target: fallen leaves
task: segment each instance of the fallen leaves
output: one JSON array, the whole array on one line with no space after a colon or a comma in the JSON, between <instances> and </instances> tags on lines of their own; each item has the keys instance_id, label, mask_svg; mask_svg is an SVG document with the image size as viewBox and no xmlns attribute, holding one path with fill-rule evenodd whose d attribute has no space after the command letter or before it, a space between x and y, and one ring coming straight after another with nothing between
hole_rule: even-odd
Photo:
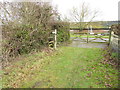
<instances>
[{"instance_id":1,"label":"fallen leaves","mask_svg":"<svg viewBox=\"0 0 120 90\"><path fill-rule=\"evenodd\" d=\"M110 88L111 86L112 88L112 85L105 82L105 86Z\"/></svg>"}]
</instances>

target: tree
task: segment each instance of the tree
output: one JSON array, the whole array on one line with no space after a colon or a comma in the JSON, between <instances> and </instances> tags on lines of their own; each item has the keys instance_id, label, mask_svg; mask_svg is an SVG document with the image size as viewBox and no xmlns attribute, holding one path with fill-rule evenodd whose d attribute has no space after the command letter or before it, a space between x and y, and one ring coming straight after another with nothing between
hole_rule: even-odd
<instances>
[{"instance_id":1,"label":"tree","mask_svg":"<svg viewBox=\"0 0 120 90\"><path fill-rule=\"evenodd\" d=\"M79 27L81 31L82 30L87 26L85 25L89 25L97 15L98 13L98 11L97 10L91 11L89 7L87 7L89 6L85 4L87 3L82 3L82 6L81 4L80 8L73 7L71 11L71 15L74 20L79 23ZM87 20L88 24L87 22L86 24L82 22L86 22L85 21Z\"/></svg>"}]
</instances>

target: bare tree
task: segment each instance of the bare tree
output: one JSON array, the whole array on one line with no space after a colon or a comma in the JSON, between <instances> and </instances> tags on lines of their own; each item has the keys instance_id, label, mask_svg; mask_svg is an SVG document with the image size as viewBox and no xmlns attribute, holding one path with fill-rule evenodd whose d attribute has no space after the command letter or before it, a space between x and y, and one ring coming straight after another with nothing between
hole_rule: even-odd
<instances>
[{"instance_id":1,"label":"bare tree","mask_svg":"<svg viewBox=\"0 0 120 90\"><path fill-rule=\"evenodd\" d=\"M79 26L80 30L83 30L84 27L85 29L86 25L89 25L97 15L98 13L98 11L97 10L91 11L87 4L86 3L82 3L82 6L81 4L80 8L73 7L70 13L71 13L72 18L77 22L79 23ZM86 24L82 22L85 22L86 21L86 19L88 23Z\"/></svg>"}]
</instances>

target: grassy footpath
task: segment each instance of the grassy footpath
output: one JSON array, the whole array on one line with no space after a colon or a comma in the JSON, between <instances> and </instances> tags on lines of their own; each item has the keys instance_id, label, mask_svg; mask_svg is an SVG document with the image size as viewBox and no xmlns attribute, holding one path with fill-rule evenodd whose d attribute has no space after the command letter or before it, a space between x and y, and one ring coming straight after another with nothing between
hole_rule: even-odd
<instances>
[{"instance_id":1,"label":"grassy footpath","mask_svg":"<svg viewBox=\"0 0 120 90\"><path fill-rule=\"evenodd\" d=\"M117 87L118 82L117 71L117 70L113 68L109 65L100 63L103 58L102 54L105 53L101 49L95 48L87 48L67 47L62 47L57 50L58 51L47 53L38 53L21 58L24 60L20 60L16 62L10 66L5 68L4 70L3 81L3 87L12 87L31 88L100 88L113 87Z\"/></svg>"}]
</instances>

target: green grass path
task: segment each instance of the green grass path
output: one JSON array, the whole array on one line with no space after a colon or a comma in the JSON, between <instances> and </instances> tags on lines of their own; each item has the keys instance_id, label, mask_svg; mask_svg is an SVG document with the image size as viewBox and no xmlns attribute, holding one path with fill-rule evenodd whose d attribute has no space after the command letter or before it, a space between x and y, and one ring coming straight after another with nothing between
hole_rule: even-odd
<instances>
[{"instance_id":1,"label":"green grass path","mask_svg":"<svg viewBox=\"0 0 120 90\"><path fill-rule=\"evenodd\" d=\"M60 47L56 52L52 52L47 55L45 54L47 53L37 53L33 55L29 56L23 58L24 60L16 62L12 66L8 67L3 71L8 72L8 75L4 75L3 78L3 87L12 87L31 88L98 88L117 87L118 82L117 71L117 70L113 68L109 65L100 63L103 58L102 54L105 53L101 49L97 48L86 48L68 47Z\"/></svg>"}]
</instances>

